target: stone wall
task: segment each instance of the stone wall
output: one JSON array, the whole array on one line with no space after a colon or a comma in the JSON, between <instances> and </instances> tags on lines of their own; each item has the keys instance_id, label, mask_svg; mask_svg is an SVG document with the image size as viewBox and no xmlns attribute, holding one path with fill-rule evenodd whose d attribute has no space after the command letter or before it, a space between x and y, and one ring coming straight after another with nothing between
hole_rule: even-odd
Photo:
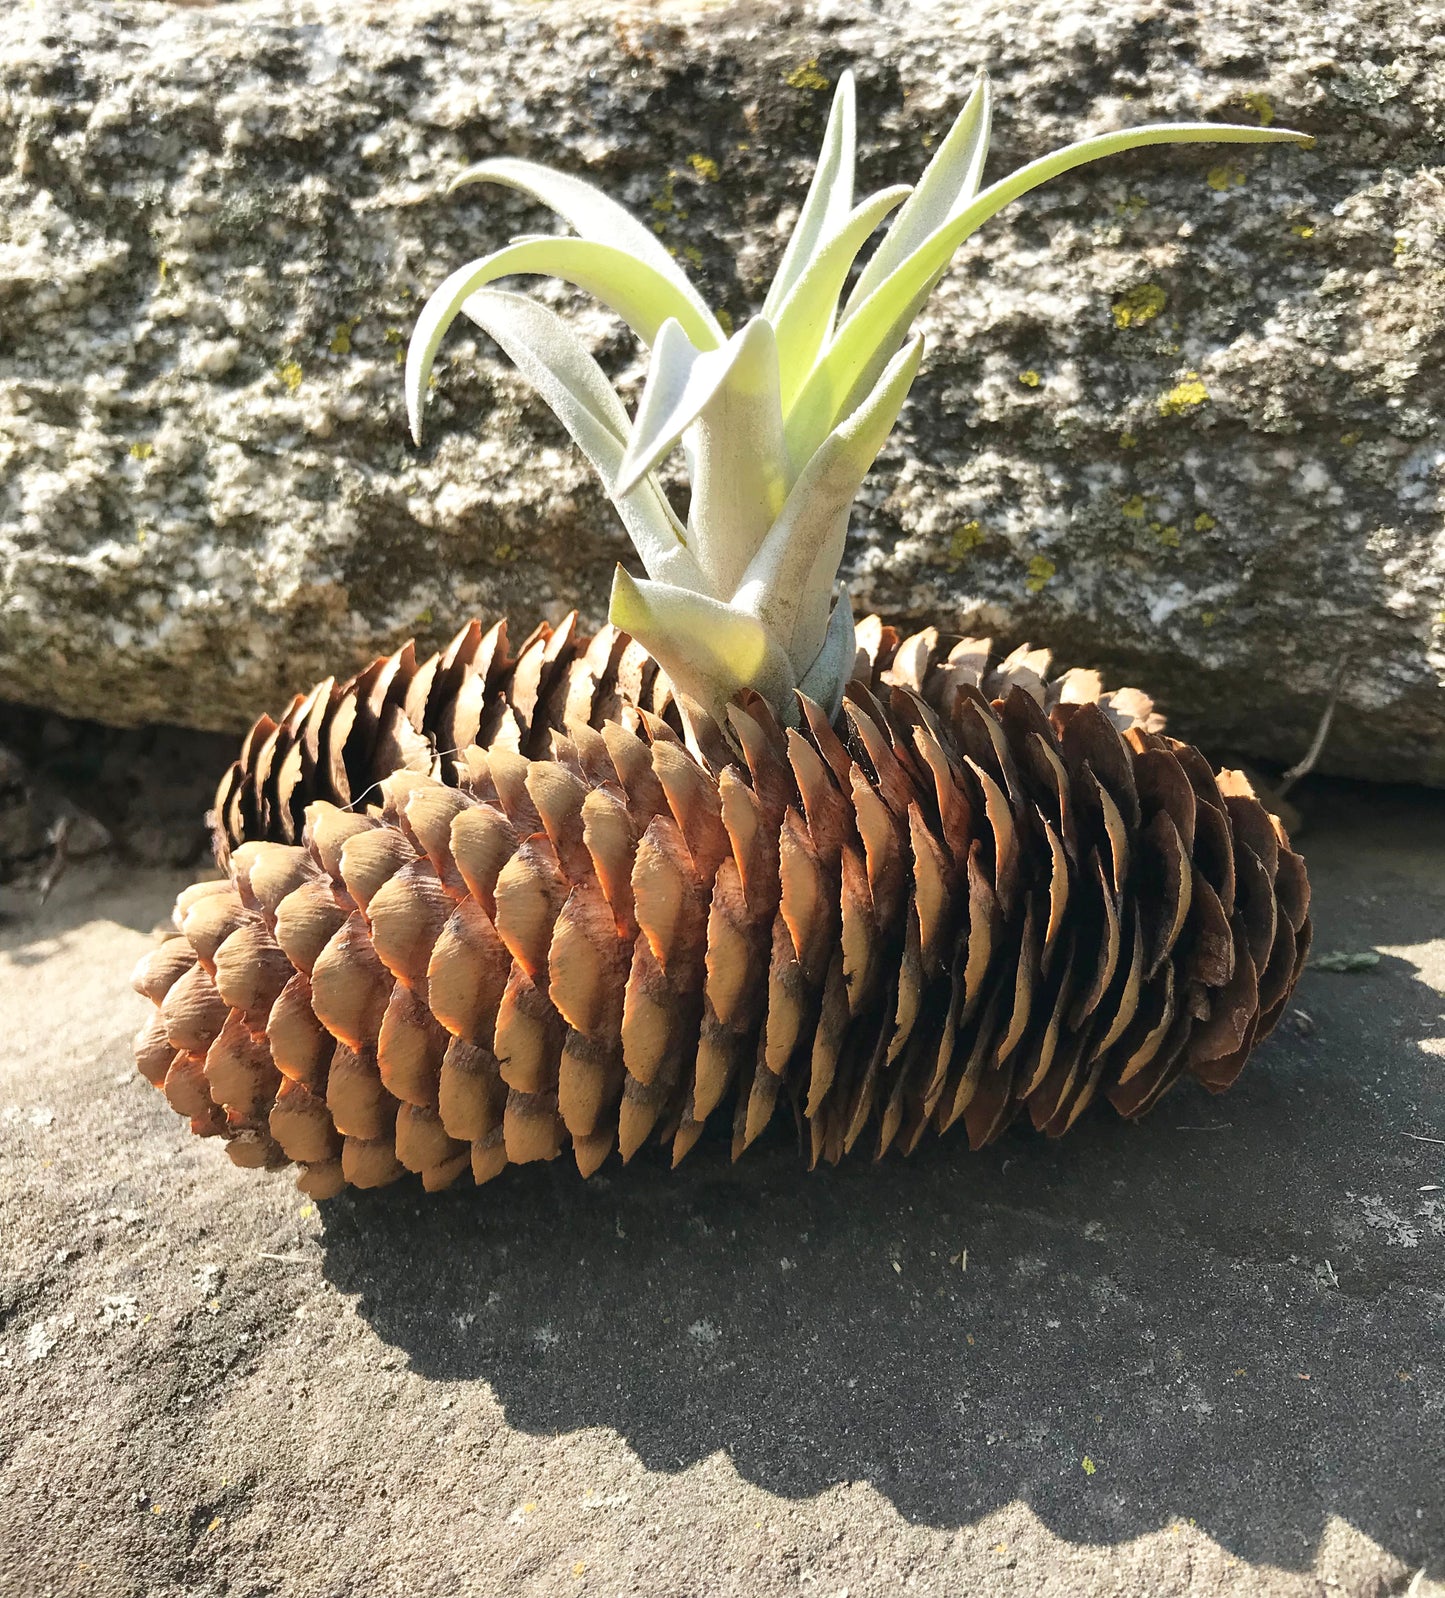
<instances>
[{"instance_id":1,"label":"stone wall","mask_svg":"<svg viewBox=\"0 0 1445 1598\"><path fill-rule=\"evenodd\" d=\"M578 169L651 219L736 323L756 308L809 173L836 73L850 63L860 76L861 184L914 178L982 65L994 73L998 105L991 175L1087 132L1157 118L1275 121L1317 134L1317 147L1153 149L1084 171L1008 210L967 247L924 318L929 350L914 397L859 504L847 568L859 602L902 619L1038 642L1153 690L1181 733L1286 764L1301 753L1335 681L1343 692L1324 767L1374 777L1445 781L1445 32L1402 1L1119 0L1096 9L1017 0L623 7L553 3L297 5L261 0L213 9L43 1L0 14L0 696L126 725L155 719L225 729L412 634L432 645L473 613L602 615L611 567L628 546L583 460L495 350L459 331L444 349L424 448L404 436L400 362L418 304L454 266L548 220L502 190L442 191L462 164L503 151ZM603 313L578 305L605 363L635 389L643 370L631 343Z\"/></svg>"}]
</instances>

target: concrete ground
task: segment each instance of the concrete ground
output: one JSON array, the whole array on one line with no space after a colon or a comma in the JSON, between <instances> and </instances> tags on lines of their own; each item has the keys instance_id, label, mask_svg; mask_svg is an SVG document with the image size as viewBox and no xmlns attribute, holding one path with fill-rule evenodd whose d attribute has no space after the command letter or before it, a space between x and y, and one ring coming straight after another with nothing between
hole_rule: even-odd
<instances>
[{"instance_id":1,"label":"concrete ground","mask_svg":"<svg viewBox=\"0 0 1445 1598\"><path fill-rule=\"evenodd\" d=\"M129 1036L143 1012L126 979L184 876L101 865L74 869L44 907L9 891L0 954L0 1594L412 1598L507 1595L1239 1594L1439 1594L1445 1553L1445 798L1324 786L1304 795L1320 951L1379 952L1374 969L1307 973L1288 1020L1225 1098L1182 1088L1137 1127L1100 1112L1057 1145L1018 1130L980 1156L947 1141L913 1158L806 1176L784 1131L733 1168L722 1144L703 1145L676 1175L647 1158L583 1184L563 1161L429 1200L412 1187L311 1206L283 1179L240 1171L186 1130L129 1066Z\"/></svg>"}]
</instances>

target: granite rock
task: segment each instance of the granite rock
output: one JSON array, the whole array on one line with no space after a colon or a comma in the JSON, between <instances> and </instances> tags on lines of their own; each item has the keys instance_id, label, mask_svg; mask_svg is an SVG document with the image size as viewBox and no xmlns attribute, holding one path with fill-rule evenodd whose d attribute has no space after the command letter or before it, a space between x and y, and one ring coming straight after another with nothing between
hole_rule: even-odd
<instances>
[{"instance_id":1,"label":"granite rock","mask_svg":"<svg viewBox=\"0 0 1445 1598\"><path fill-rule=\"evenodd\" d=\"M1377 777L1445 782L1445 32L1405 1L1122 0L1104 9L1027 0L606 7L413 0L311 6L267 0L211 8L39 1L0 17L0 696L74 716L228 729L411 635L432 646L473 613L600 618L624 537L580 456L495 350L461 332L444 348L425 447L405 438L399 364L417 307L449 270L545 220L516 195L444 185L465 162L505 152L578 169L652 220L736 323L757 306L805 182L838 71L859 73L863 184L914 177L982 65L996 77L995 174L1083 133L1154 118L1274 121L1316 134L1315 148L1153 150L1081 172L1005 212L965 249L922 322L930 350L913 398L858 507L847 567L860 608L1038 643L1152 689L1179 730L1214 748L1288 763L1302 752L1335 685L1341 694L1324 768ZM551 301L574 304L605 365L634 393L643 369L631 341L605 314L550 286Z\"/></svg>"}]
</instances>

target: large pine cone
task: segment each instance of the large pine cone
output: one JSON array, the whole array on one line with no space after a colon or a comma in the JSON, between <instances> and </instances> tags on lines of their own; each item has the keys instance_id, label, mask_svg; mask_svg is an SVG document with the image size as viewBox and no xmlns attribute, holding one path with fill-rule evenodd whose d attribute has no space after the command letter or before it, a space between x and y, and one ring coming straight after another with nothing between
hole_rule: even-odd
<instances>
[{"instance_id":1,"label":"large pine cone","mask_svg":"<svg viewBox=\"0 0 1445 1598\"><path fill-rule=\"evenodd\" d=\"M661 716L626 706L598 732L581 719L538 760L503 746L466 749L460 786L405 771L384 781L380 816L313 803L300 846L251 840L232 853L228 880L194 885L179 898L176 936L141 963L136 983L157 1007L137 1039L138 1066L200 1134L221 1134L239 1165L302 1164L301 1188L316 1197L418 1171L431 1189L571 1148L583 1174L654 1137L686 1154L710 1115L731 1105L735 1155L758 1136L784 1094L797 1114L809 1160L836 1160L865 1134L877 1154L962 1122L974 1148L996 1136L1025 1105L1036 1128L1060 1135L1100 1091L1127 1117L1145 1112L1185 1071L1220 1091L1281 1014L1310 944L1305 866L1237 773L1214 774L1198 751L1150 731L1142 695L1103 705L1092 673L1044 684L1041 657L1013 656L1001 678L972 641L941 659L931 632L901 644L873 622L861 630L868 679L851 684L836 731L809 705L803 731L782 732L760 700L733 708L733 747L716 727L693 725L689 748Z\"/></svg>"}]
</instances>

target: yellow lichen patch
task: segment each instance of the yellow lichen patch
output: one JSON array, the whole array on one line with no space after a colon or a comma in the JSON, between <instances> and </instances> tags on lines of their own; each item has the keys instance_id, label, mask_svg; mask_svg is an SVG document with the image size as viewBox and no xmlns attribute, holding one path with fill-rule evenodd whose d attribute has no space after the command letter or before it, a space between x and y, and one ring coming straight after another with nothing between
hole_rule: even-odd
<instances>
[{"instance_id":1,"label":"yellow lichen patch","mask_svg":"<svg viewBox=\"0 0 1445 1598\"><path fill-rule=\"evenodd\" d=\"M153 444L147 441L137 441L130 444L128 453L130 457L138 461L142 461L151 457L154 451Z\"/></svg>"},{"instance_id":2,"label":"yellow lichen patch","mask_svg":"<svg viewBox=\"0 0 1445 1598\"><path fill-rule=\"evenodd\" d=\"M1200 512L1193 520L1194 531L1201 533L1206 533L1213 530L1217 524L1214 518L1206 512Z\"/></svg>"},{"instance_id":3,"label":"yellow lichen patch","mask_svg":"<svg viewBox=\"0 0 1445 1598\"><path fill-rule=\"evenodd\" d=\"M699 152L688 155L688 163L696 175L704 182L718 182L720 175L720 169L717 161Z\"/></svg>"},{"instance_id":4,"label":"yellow lichen patch","mask_svg":"<svg viewBox=\"0 0 1445 1598\"><path fill-rule=\"evenodd\" d=\"M1148 202L1144 196L1132 195L1116 203L1114 209L1117 216L1132 217L1137 215L1147 208Z\"/></svg>"},{"instance_id":5,"label":"yellow lichen patch","mask_svg":"<svg viewBox=\"0 0 1445 1598\"><path fill-rule=\"evenodd\" d=\"M948 553L950 560L956 563L960 562L983 543L985 536L979 520L973 519L954 530L950 537Z\"/></svg>"},{"instance_id":6,"label":"yellow lichen patch","mask_svg":"<svg viewBox=\"0 0 1445 1598\"><path fill-rule=\"evenodd\" d=\"M1245 184L1245 172L1239 167L1232 164L1223 164L1211 168L1206 175L1206 181L1210 188L1220 193Z\"/></svg>"},{"instance_id":7,"label":"yellow lichen patch","mask_svg":"<svg viewBox=\"0 0 1445 1598\"><path fill-rule=\"evenodd\" d=\"M1177 525L1171 524L1156 525L1156 534L1161 545L1170 549L1178 549L1181 544L1181 537Z\"/></svg>"},{"instance_id":8,"label":"yellow lichen patch","mask_svg":"<svg viewBox=\"0 0 1445 1598\"><path fill-rule=\"evenodd\" d=\"M1147 323L1156 318L1167 304L1167 295L1159 285L1145 283L1130 289L1113 302L1111 309L1115 325L1122 329Z\"/></svg>"},{"instance_id":9,"label":"yellow lichen patch","mask_svg":"<svg viewBox=\"0 0 1445 1598\"><path fill-rule=\"evenodd\" d=\"M1145 513L1145 501L1142 495L1134 494L1123 501L1120 508L1122 516L1132 520L1142 520Z\"/></svg>"},{"instance_id":10,"label":"yellow lichen patch","mask_svg":"<svg viewBox=\"0 0 1445 1598\"><path fill-rule=\"evenodd\" d=\"M695 245L685 245L682 250L682 254L687 261L695 267L701 266L703 258L700 248Z\"/></svg>"},{"instance_id":11,"label":"yellow lichen patch","mask_svg":"<svg viewBox=\"0 0 1445 1598\"><path fill-rule=\"evenodd\" d=\"M1158 408L1161 415L1170 416L1182 414L1206 402L1209 397L1207 388L1197 372L1190 371L1166 394L1159 398Z\"/></svg>"},{"instance_id":12,"label":"yellow lichen patch","mask_svg":"<svg viewBox=\"0 0 1445 1598\"><path fill-rule=\"evenodd\" d=\"M1126 430L1119 435L1118 441L1118 447L1122 449L1132 449L1136 447L1138 443L1137 436L1131 432Z\"/></svg>"},{"instance_id":13,"label":"yellow lichen patch","mask_svg":"<svg viewBox=\"0 0 1445 1598\"><path fill-rule=\"evenodd\" d=\"M1292 234L1301 239L1308 239L1314 237L1315 229L1312 225L1305 223L1296 223L1291 226Z\"/></svg>"},{"instance_id":14,"label":"yellow lichen patch","mask_svg":"<svg viewBox=\"0 0 1445 1598\"><path fill-rule=\"evenodd\" d=\"M1275 121L1275 111L1270 97L1262 91L1256 91L1244 96L1244 103L1257 116L1260 126L1269 127Z\"/></svg>"},{"instance_id":15,"label":"yellow lichen patch","mask_svg":"<svg viewBox=\"0 0 1445 1598\"><path fill-rule=\"evenodd\" d=\"M1019 382L1030 389L1040 386L1041 376L1035 369L1029 369L1019 374Z\"/></svg>"},{"instance_id":16,"label":"yellow lichen patch","mask_svg":"<svg viewBox=\"0 0 1445 1598\"><path fill-rule=\"evenodd\" d=\"M1046 556L1039 554L1033 556L1028 563L1028 574L1025 585L1028 592L1038 594L1052 579L1056 574L1057 569L1055 563Z\"/></svg>"},{"instance_id":17,"label":"yellow lichen patch","mask_svg":"<svg viewBox=\"0 0 1445 1598\"><path fill-rule=\"evenodd\" d=\"M651 209L664 215L672 215L676 210L675 189L676 171L669 170L664 178L660 192L651 199L650 204ZM658 224L654 224L655 230Z\"/></svg>"},{"instance_id":18,"label":"yellow lichen patch","mask_svg":"<svg viewBox=\"0 0 1445 1598\"><path fill-rule=\"evenodd\" d=\"M289 394L295 394L303 382L303 372L299 363L292 359L280 363L275 370L275 374Z\"/></svg>"},{"instance_id":19,"label":"yellow lichen patch","mask_svg":"<svg viewBox=\"0 0 1445 1598\"><path fill-rule=\"evenodd\" d=\"M328 349L334 354L341 355L347 355L351 353L352 347L351 335L360 318L353 319L338 323Z\"/></svg>"},{"instance_id":20,"label":"yellow lichen patch","mask_svg":"<svg viewBox=\"0 0 1445 1598\"><path fill-rule=\"evenodd\" d=\"M1084 1456L1082 1460L1082 1467L1086 1475L1091 1476L1094 1474L1097 1468L1094 1461L1088 1456Z\"/></svg>"},{"instance_id":21,"label":"yellow lichen patch","mask_svg":"<svg viewBox=\"0 0 1445 1598\"><path fill-rule=\"evenodd\" d=\"M1343 446L1349 448L1354 446L1359 443L1362 436L1358 431L1351 431L1341 435L1339 442Z\"/></svg>"},{"instance_id":22,"label":"yellow lichen patch","mask_svg":"<svg viewBox=\"0 0 1445 1598\"><path fill-rule=\"evenodd\" d=\"M1211 628L1215 625L1219 618L1219 613L1211 609L1206 609L1201 612L1200 619L1202 624L1205 629ZM1242 1370L1236 1374L1243 1374Z\"/></svg>"},{"instance_id":23,"label":"yellow lichen patch","mask_svg":"<svg viewBox=\"0 0 1445 1598\"><path fill-rule=\"evenodd\" d=\"M170 268L170 264L165 258L161 258L157 264L157 276L159 284L164 285L167 283Z\"/></svg>"},{"instance_id":24,"label":"yellow lichen patch","mask_svg":"<svg viewBox=\"0 0 1445 1598\"><path fill-rule=\"evenodd\" d=\"M818 58L814 57L795 68L787 76L785 80L790 87L818 92L822 92L829 88L829 81L819 69Z\"/></svg>"}]
</instances>

